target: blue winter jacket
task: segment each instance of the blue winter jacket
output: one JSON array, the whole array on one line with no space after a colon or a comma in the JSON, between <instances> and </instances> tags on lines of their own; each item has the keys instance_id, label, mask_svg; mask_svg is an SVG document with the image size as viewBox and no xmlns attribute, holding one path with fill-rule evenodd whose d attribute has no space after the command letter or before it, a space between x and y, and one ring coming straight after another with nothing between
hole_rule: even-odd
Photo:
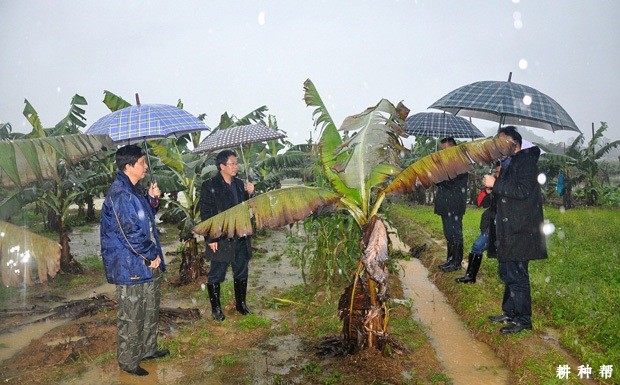
<instances>
[{"instance_id":1,"label":"blue winter jacket","mask_svg":"<svg viewBox=\"0 0 620 385\"><path fill-rule=\"evenodd\" d=\"M148 196L142 195L123 172L119 172L109 190L102 207L100 235L101 243L101 252L107 281L112 284L123 285L143 283L153 279L153 270L146 265L145 260L155 260L158 255L161 259L160 270L165 271L164 257L155 223L155 215L159 203L157 199Z\"/></svg>"}]
</instances>

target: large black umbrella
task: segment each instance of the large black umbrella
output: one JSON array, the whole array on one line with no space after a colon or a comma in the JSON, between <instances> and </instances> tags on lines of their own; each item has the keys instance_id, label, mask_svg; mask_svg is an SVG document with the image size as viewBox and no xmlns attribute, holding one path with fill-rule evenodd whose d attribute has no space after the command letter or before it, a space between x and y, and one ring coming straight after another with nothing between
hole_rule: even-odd
<instances>
[{"instance_id":1,"label":"large black umbrella","mask_svg":"<svg viewBox=\"0 0 620 385\"><path fill-rule=\"evenodd\" d=\"M435 108L457 115L465 116L498 122L502 125L520 125L541 128L553 131L560 130L570 130L580 132L576 124L569 115L554 99L531 87L511 82L511 72L508 81L482 81L463 86L447 94L432 104L429 108Z\"/></svg>"},{"instance_id":2,"label":"large black umbrella","mask_svg":"<svg viewBox=\"0 0 620 385\"><path fill-rule=\"evenodd\" d=\"M239 147L244 167L246 166L245 155L243 149L243 145L284 138L287 137L285 133L261 124L250 124L246 125L236 126L218 130L204 139L192 152L211 152L223 149L229 149ZM248 172L245 170L247 177Z\"/></svg>"},{"instance_id":3,"label":"large black umbrella","mask_svg":"<svg viewBox=\"0 0 620 385\"><path fill-rule=\"evenodd\" d=\"M404 129L408 134L415 135L420 135L439 138L449 137L460 138L477 138L485 136L477 127L467 120L461 117L443 112L422 112L409 116L406 120Z\"/></svg>"}]
</instances>

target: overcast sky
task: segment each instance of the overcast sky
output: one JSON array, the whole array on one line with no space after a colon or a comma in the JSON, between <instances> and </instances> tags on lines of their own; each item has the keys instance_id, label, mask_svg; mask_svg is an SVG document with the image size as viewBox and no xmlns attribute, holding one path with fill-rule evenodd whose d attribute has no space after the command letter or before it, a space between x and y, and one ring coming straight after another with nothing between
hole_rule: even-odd
<instances>
[{"instance_id":1,"label":"overcast sky","mask_svg":"<svg viewBox=\"0 0 620 385\"><path fill-rule=\"evenodd\" d=\"M620 1L608 0L522 0L382 1L378 0L332 1L231 1L94 1L0 0L0 122L10 122L16 131L28 132L32 129L22 114L25 98L36 108L45 127L53 126L67 114L72 96L77 93L87 98L86 115L88 126L110 111L102 103L104 90L110 90L133 104L136 91L143 103L175 104L179 98L192 115L207 114L206 124L216 127L223 112L240 117L265 104L294 144L304 142L313 130L311 109L303 102L303 81L312 79L338 126L346 116L357 114L385 97L395 104L402 100L414 113L425 111L434 101L460 86L483 80L507 80L509 72L513 72L512 81L533 87L560 102L589 140L592 122L607 121L609 125L606 137L620 140L619 102L620 98ZM564 131L553 133L539 129L531 130L555 143L576 137L576 133ZM495 130L498 124L474 119L474 123L487 134Z\"/></svg>"}]
</instances>

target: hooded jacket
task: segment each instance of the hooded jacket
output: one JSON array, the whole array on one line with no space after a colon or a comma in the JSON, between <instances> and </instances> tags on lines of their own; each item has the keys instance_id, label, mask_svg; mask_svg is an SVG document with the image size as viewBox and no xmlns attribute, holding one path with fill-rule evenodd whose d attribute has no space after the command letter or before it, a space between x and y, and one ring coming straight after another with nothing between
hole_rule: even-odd
<instances>
[{"instance_id":1,"label":"hooded jacket","mask_svg":"<svg viewBox=\"0 0 620 385\"><path fill-rule=\"evenodd\" d=\"M160 270L165 271L164 257L155 223L155 215L159 203L157 199L143 195L123 172L119 172L109 190L101 210L101 226L100 230L101 242L101 252L107 281L112 284L125 285L142 283L153 280L153 270L147 266L146 261L156 260L157 256L161 257Z\"/></svg>"}]
</instances>

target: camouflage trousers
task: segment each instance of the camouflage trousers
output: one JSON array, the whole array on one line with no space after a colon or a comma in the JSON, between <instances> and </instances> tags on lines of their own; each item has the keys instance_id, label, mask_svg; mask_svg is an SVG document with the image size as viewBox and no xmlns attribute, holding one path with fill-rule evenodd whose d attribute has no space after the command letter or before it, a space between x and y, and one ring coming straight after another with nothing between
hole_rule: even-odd
<instances>
[{"instance_id":1,"label":"camouflage trousers","mask_svg":"<svg viewBox=\"0 0 620 385\"><path fill-rule=\"evenodd\" d=\"M157 346L159 311L161 295L160 290L162 275L159 269L155 269L153 281L132 285L116 285L116 294L118 302L117 325L117 357L119 365L123 370L132 370L138 367L142 359L155 353Z\"/></svg>"}]
</instances>

